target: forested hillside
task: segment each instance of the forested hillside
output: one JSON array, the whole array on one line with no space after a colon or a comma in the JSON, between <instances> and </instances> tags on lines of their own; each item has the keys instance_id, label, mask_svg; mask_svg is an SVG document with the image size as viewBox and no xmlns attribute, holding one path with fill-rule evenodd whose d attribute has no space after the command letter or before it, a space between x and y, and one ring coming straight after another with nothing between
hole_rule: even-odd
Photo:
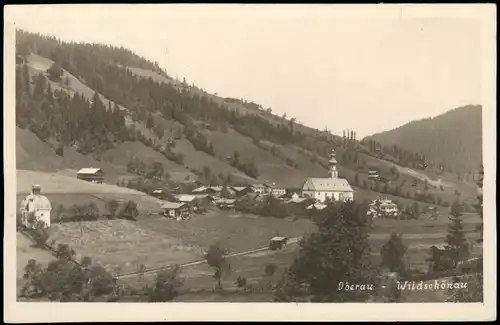
<instances>
[{"instance_id":1,"label":"forested hillside","mask_svg":"<svg viewBox=\"0 0 500 325\"><path fill-rule=\"evenodd\" d=\"M429 203L449 201L456 189L452 183L433 185L439 191L430 195L428 183L437 179L436 166L427 162L426 155L402 145L384 146L374 141L357 141L355 131L350 130L339 136L302 125L292 118L274 116L271 109L243 99L223 98L207 93L203 89L172 78L156 64L138 56L126 49L97 44L65 43L51 37L17 31L16 83L16 122L18 129L18 167L43 171L54 171L49 161L58 161L58 169L75 169L92 166L105 166L107 175L114 174L107 181L118 182L120 175L171 179L177 181L196 181L206 184L272 182L288 187L301 187L306 177L325 177L331 148L335 148L339 163L339 174L360 190L359 196L371 197L371 192L388 194L406 198L418 198ZM46 159L32 160L37 154L36 143L29 134L34 134L42 141ZM377 170L384 180L379 182L368 181L369 170ZM51 148L60 159L45 152ZM398 167L412 167L411 173ZM77 157L85 157L79 166Z\"/></svg>"},{"instance_id":2,"label":"forested hillside","mask_svg":"<svg viewBox=\"0 0 500 325\"><path fill-rule=\"evenodd\" d=\"M424 154L427 159L435 164L441 169L456 174L460 177L468 177L477 170L482 160L482 106L469 105L454 109L436 117L411 122L393 130L376 134L363 140L369 142L373 140L386 146L398 146Z\"/></svg>"}]
</instances>

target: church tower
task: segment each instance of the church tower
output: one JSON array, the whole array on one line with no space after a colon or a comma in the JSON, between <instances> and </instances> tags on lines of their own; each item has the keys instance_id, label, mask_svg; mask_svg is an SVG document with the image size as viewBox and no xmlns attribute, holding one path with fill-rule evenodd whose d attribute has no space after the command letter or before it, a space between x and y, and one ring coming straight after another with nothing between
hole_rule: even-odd
<instances>
[{"instance_id":1,"label":"church tower","mask_svg":"<svg viewBox=\"0 0 500 325\"><path fill-rule=\"evenodd\" d=\"M332 178L338 178L337 163L334 150L332 148L332 151L330 155L329 166L329 177Z\"/></svg>"}]
</instances>

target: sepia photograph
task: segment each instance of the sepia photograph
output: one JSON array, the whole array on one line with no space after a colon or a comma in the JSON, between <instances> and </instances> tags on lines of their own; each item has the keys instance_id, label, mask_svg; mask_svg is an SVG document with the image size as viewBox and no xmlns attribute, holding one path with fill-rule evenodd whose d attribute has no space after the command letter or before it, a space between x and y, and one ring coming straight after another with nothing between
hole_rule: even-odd
<instances>
[{"instance_id":1,"label":"sepia photograph","mask_svg":"<svg viewBox=\"0 0 500 325\"><path fill-rule=\"evenodd\" d=\"M254 320L496 320L496 9L494 5L345 5L74 4L68 5L6 5L4 23L4 280L5 322L39 323L51 321Z\"/></svg>"}]
</instances>

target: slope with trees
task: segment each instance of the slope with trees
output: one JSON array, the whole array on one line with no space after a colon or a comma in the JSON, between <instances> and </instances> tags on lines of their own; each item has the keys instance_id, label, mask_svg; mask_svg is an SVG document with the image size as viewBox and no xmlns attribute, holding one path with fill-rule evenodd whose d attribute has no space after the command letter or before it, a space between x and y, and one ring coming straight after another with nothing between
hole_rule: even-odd
<instances>
[{"instance_id":1,"label":"slope with trees","mask_svg":"<svg viewBox=\"0 0 500 325\"><path fill-rule=\"evenodd\" d=\"M411 159L424 162L428 161L442 170L454 173L463 178L470 180L482 158L482 105L469 105L453 109L441 115L408 123L393 130L376 134L366 138L365 142L377 147L382 145L393 149L392 151L402 159ZM401 147L410 150L414 153L401 150Z\"/></svg>"}]
</instances>

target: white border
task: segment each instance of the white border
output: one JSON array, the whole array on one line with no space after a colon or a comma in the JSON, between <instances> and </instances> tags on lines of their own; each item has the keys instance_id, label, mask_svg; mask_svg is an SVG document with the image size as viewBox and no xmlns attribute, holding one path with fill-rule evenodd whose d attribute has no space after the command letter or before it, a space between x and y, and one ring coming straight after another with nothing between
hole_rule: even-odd
<instances>
[{"instance_id":1,"label":"white border","mask_svg":"<svg viewBox=\"0 0 500 325\"><path fill-rule=\"evenodd\" d=\"M335 5L335 14L344 16L351 14L379 19L389 18L444 17L478 19L482 21L482 83L483 127L484 201L484 274L485 302L481 304L410 303L406 304L299 304L263 303L181 303L156 304L134 303L74 303L68 304L46 303L17 303L15 295L15 268L16 264L15 211L16 164L15 151L15 98L14 94L15 60L15 34L13 25L6 22L9 11L13 6L6 6L4 20L4 171L5 178L4 195L5 210L4 257L4 322L34 322L39 323L73 321L85 322L96 321L118 321L217 320L286 320L290 321L339 320L352 321L401 320L496 320L496 208L495 204L496 154L496 13L494 4L424 5L409 5ZM203 11L208 9L223 10L241 9L241 5L196 5ZM291 5L298 14L311 8L305 5ZM268 13L278 13L282 5L268 5ZM245 5L249 11L257 5ZM135 5L138 9L147 5ZM110 10L132 5L123 5ZM99 5L106 9L110 5Z\"/></svg>"}]
</instances>

